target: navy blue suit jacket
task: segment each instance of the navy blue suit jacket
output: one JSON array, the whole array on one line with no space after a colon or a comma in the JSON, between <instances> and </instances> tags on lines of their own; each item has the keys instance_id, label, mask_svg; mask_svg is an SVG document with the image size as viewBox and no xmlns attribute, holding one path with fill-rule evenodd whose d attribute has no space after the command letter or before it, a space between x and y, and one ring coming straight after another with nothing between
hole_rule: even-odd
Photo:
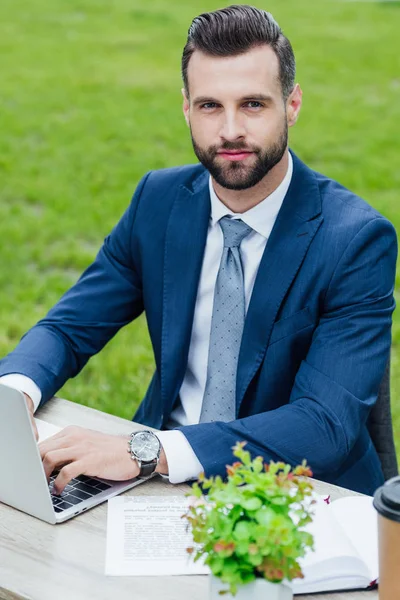
<instances>
[{"instance_id":1,"label":"navy blue suit jacket","mask_svg":"<svg viewBox=\"0 0 400 600\"><path fill-rule=\"evenodd\" d=\"M251 453L296 464L306 458L317 478L371 494L383 481L382 469L365 424L375 400L389 354L396 254L396 234L391 224L362 200L332 180L312 171L294 156L293 178L260 263L245 323L238 364L236 395L236 420L228 423L216 422L181 428L208 474L225 474L225 466L233 461L232 446L239 440L246 440ZM97 353L118 330L145 311L157 366L147 393L134 419L155 428L164 427L178 398L186 367L195 303L210 214L209 175L200 164L151 172L140 181L129 208L106 240L94 262L47 316L28 332L14 351L0 362L0 375L15 372L30 376L42 390L44 403L71 377L77 374L93 354Z\"/></svg>"}]
</instances>

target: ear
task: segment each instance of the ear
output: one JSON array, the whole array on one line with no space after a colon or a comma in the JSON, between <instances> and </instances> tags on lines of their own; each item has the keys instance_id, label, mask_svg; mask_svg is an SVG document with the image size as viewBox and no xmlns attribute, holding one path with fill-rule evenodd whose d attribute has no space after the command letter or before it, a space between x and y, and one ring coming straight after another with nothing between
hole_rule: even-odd
<instances>
[{"instance_id":1,"label":"ear","mask_svg":"<svg viewBox=\"0 0 400 600\"><path fill-rule=\"evenodd\" d=\"M296 84L294 88L287 101L287 119L289 127L293 126L297 121L300 111L302 104L302 91L299 85L300 84Z\"/></svg>"},{"instance_id":2,"label":"ear","mask_svg":"<svg viewBox=\"0 0 400 600\"><path fill-rule=\"evenodd\" d=\"M190 124L189 115L190 103L185 89L183 87L181 91L182 92L183 100L183 111L186 122L189 127Z\"/></svg>"}]
</instances>

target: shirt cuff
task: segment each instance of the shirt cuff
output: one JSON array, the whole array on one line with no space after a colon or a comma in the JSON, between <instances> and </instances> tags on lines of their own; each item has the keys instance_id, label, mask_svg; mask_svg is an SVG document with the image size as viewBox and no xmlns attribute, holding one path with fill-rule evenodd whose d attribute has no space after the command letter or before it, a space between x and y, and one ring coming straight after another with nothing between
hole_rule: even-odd
<instances>
[{"instance_id":1,"label":"shirt cuff","mask_svg":"<svg viewBox=\"0 0 400 600\"><path fill-rule=\"evenodd\" d=\"M12 373L0 377L0 383L12 388L16 389L28 395L32 399L34 407L34 412L38 408L42 395L41 391L34 381L28 377L22 374Z\"/></svg>"},{"instance_id":2,"label":"shirt cuff","mask_svg":"<svg viewBox=\"0 0 400 600\"><path fill-rule=\"evenodd\" d=\"M170 483L175 484L196 479L200 473L204 470L187 439L181 431L177 430L171 430L169 431L160 431L154 432L158 438L164 450L168 464L169 476Z\"/></svg>"}]
</instances>

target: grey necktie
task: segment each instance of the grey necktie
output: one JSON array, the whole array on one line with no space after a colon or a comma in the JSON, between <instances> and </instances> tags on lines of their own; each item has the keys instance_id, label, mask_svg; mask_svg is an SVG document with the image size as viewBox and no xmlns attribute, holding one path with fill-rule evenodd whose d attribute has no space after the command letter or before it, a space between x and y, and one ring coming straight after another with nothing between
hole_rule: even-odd
<instances>
[{"instance_id":1,"label":"grey necktie","mask_svg":"<svg viewBox=\"0 0 400 600\"><path fill-rule=\"evenodd\" d=\"M206 385L200 417L200 422L222 421L227 422L235 419L235 400L237 364L245 317L245 303L243 271L239 247L243 239L253 230L241 220L224 217L219 221L224 237L224 247L215 287L210 339Z\"/></svg>"}]
</instances>

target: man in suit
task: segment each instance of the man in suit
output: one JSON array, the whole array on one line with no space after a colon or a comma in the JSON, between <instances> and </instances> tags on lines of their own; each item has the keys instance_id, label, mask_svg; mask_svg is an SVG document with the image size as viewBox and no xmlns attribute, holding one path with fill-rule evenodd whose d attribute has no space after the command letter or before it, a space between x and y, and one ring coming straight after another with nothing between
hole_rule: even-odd
<instances>
[{"instance_id":1,"label":"man in suit","mask_svg":"<svg viewBox=\"0 0 400 600\"><path fill-rule=\"evenodd\" d=\"M251 453L297 465L305 457L317 478L371 494L383 481L380 463L366 427L367 418L376 398L389 354L397 239L392 225L365 202L335 182L309 169L288 148L288 128L294 125L301 109L302 91L295 83L295 62L291 46L270 14L250 6L236 6L201 15L192 22L182 59L183 109L199 164L148 173L140 182L129 207L109 236L93 263L43 320L30 330L14 351L0 362L1 381L24 391L32 416L36 406L52 397L68 378L77 375L88 360L122 327L145 311L156 362L156 371L134 420L160 430L155 437L126 439L70 427L39 446L47 474L63 465L54 485L60 492L72 477L83 474L123 480L155 470L168 475L172 483L193 479L204 469L207 475L224 474L226 465L232 462L232 445L245 440Z\"/></svg>"}]
</instances>

